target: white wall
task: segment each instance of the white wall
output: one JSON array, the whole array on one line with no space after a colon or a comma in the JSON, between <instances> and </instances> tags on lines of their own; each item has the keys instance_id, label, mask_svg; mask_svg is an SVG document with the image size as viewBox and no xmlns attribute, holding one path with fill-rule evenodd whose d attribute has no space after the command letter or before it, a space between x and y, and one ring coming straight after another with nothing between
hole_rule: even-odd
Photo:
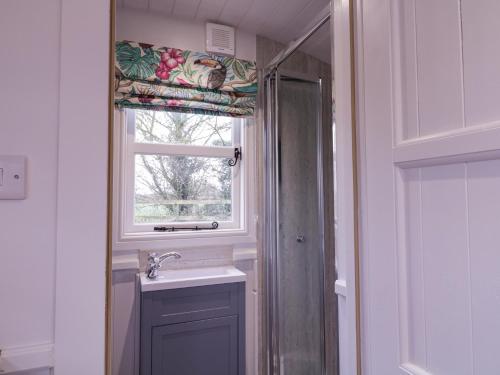
<instances>
[{"instance_id":1,"label":"white wall","mask_svg":"<svg viewBox=\"0 0 500 375\"><path fill-rule=\"evenodd\" d=\"M7 350L30 345L43 345L54 342L54 300L56 232L57 141L58 133L60 0L36 1L3 1L0 7L0 35L9 36L2 38L2 89L0 93L0 155L26 155L28 159L28 198L23 201L0 201L0 325L0 349Z\"/></svg>"},{"instance_id":2,"label":"white wall","mask_svg":"<svg viewBox=\"0 0 500 375\"><path fill-rule=\"evenodd\" d=\"M0 3L0 33L3 37L1 50L2 88L0 92L0 155L26 155L28 159L28 196L24 201L0 201L0 350L0 373L34 369L33 375L48 374L55 360L54 374L104 374L104 317L106 229L107 106L109 5L100 0L83 1L73 0L5 0Z\"/></svg>"},{"instance_id":3,"label":"white wall","mask_svg":"<svg viewBox=\"0 0 500 375\"><path fill-rule=\"evenodd\" d=\"M149 12L124 9L118 9L117 13L116 32L116 36L117 40L128 40L140 42L144 42L163 46L196 51L205 51L205 22L192 22L169 18ZM256 59L256 35L242 31L236 30L236 57L252 61Z\"/></svg>"}]
</instances>

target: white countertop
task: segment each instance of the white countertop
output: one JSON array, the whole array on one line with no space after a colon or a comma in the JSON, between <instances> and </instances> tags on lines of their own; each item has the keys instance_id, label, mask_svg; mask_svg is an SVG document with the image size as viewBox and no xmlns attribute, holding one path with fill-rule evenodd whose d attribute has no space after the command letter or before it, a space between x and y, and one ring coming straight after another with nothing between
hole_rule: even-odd
<instances>
[{"instance_id":1,"label":"white countertop","mask_svg":"<svg viewBox=\"0 0 500 375\"><path fill-rule=\"evenodd\" d=\"M217 267L210 267L186 269L165 270L161 270L157 279L153 280L148 279L143 271L140 275L141 291L145 292L152 291L192 287L209 285L222 284L237 282L241 282L246 280L246 274L242 272L233 266L221 266Z\"/></svg>"}]
</instances>

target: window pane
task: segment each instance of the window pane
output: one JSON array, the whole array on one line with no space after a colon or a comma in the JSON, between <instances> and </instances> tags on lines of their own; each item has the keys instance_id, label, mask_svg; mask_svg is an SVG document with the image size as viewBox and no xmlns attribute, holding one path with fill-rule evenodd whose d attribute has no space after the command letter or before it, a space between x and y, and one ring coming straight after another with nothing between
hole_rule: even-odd
<instances>
[{"instance_id":1,"label":"window pane","mask_svg":"<svg viewBox=\"0 0 500 375\"><path fill-rule=\"evenodd\" d=\"M198 222L231 221L232 217L231 195L232 191L232 171L227 162L228 158L219 158L149 155L135 155L135 199L134 220L136 224L145 223L164 223L193 221Z\"/></svg>"},{"instance_id":2,"label":"window pane","mask_svg":"<svg viewBox=\"0 0 500 375\"><path fill-rule=\"evenodd\" d=\"M233 119L229 117L189 114L173 112L166 112L142 110L135 110L135 141L143 143L181 144L211 146L232 146Z\"/></svg>"}]
</instances>

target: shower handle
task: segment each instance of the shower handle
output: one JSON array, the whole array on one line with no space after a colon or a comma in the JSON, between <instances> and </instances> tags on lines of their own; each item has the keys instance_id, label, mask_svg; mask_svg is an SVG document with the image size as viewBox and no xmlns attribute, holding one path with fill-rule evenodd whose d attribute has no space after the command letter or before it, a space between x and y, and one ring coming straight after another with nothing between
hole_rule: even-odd
<instances>
[{"instance_id":1,"label":"shower handle","mask_svg":"<svg viewBox=\"0 0 500 375\"><path fill-rule=\"evenodd\" d=\"M298 241L296 242L303 243L305 242L305 238L304 235L297 235L296 240Z\"/></svg>"}]
</instances>

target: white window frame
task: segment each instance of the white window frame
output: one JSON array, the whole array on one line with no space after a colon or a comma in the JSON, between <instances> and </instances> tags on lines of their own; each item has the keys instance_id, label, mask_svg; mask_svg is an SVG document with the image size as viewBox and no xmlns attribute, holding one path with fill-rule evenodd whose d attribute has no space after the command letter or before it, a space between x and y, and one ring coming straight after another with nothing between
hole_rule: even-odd
<instances>
[{"instance_id":1,"label":"white window frame","mask_svg":"<svg viewBox=\"0 0 500 375\"><path fill-rule=\"evenodd\" d=\"M234 146L228 147L221 147L135 143L135 126L133 121L127 121L134 112L130 110L115 110L113 181L113 234L114 250L161 249L167 246L181 246L185 247L198 246L231 245L243 243L252 243L256 242L255 227L255 179L247 178L255 173L255 153L248 150L255 150L255 125L253 119L235 119L241 123L233 133ZM213 230L166 232L153 232L153 228L156 224L133 224L134 206L135 154L144 154L184 155L210 157L223 157L234 158L234 147L242 147L242 158L233 169L232 213L234 221L230 222L218 221L220 228ZM210 226L211 222L184 223L175 223L176 227L196 225ZM158 225L170 226L170 222Z\"/></svg>"}]
</instances>

